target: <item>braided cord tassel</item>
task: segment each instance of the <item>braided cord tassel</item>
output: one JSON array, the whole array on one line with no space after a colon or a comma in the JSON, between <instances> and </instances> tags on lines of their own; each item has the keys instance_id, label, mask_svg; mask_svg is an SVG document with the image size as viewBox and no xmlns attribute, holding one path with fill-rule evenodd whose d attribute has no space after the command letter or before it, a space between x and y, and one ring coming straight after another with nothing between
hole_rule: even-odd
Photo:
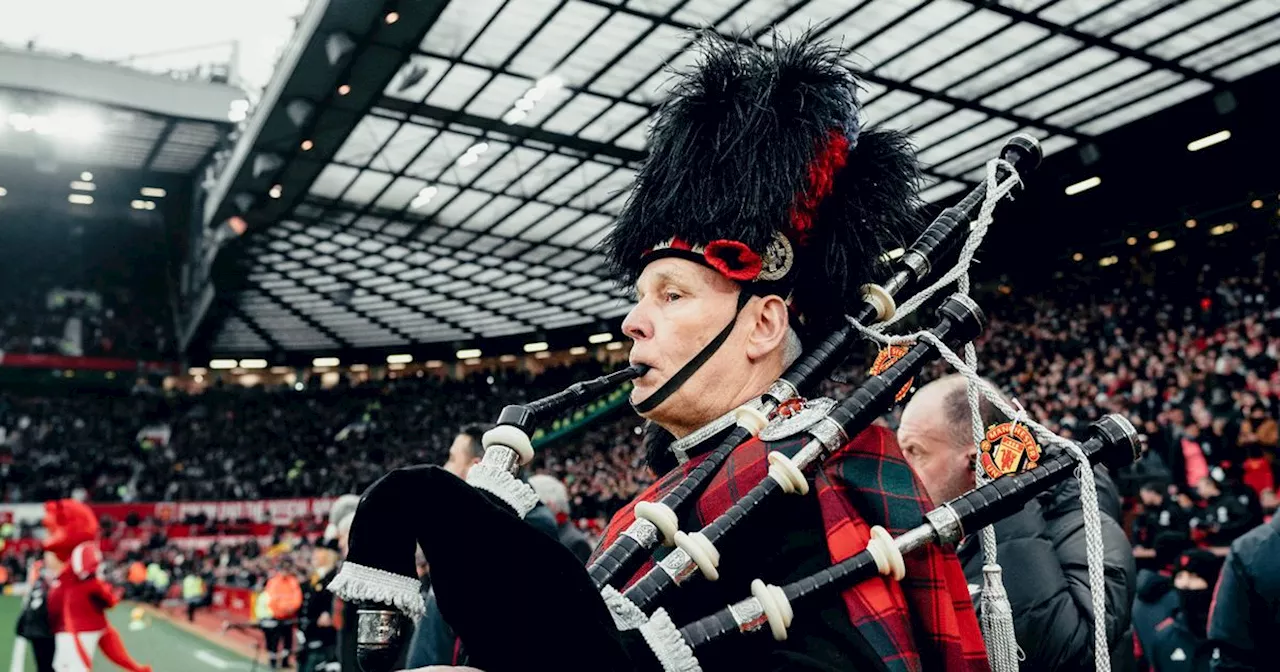
<instances>
[{"instance_id":1,"label":"braided cord tassel","mask_svg":"<svg viewBox=\"0 0 1280 672\"><path fill-rule=\"evenodd\" d=\"M969 269L974 256L992 221L995 207L1021 181L1012 165L999 159L993 159L988 164L986 197L962 247L956 265L931 285L903 304L898 316L868 329L853 321L854 326L875 340L883 342L907 342L915 339L913 335L893 337L884 335L884 330L952 283L956 283L958 292L968 296L970 289ZM980 599L981 626L993 672L1018 672L1020 657L1013 623L1012 610L1002 580L1002 571L997 558L997 543L994 529L989 526L980 531L979 536L983 557L983 587ZM977 365L976 347L968 342L964 349L965 356L964 367L973 375L966 375L968 397L974 445L980 443L985 432L981 422L976 369ZM976 460L974 467L979 486L989 480ZM1002 182L996 182L997 167L1007 168L1009 176Z\"/></svg>"},{"instance_id":2,"label":"braided cord tassel","mask_svg":"<svg viewBox=\"0 0 1280 672\"><path fill-rule=\"evenodd\" d=\"M979 535L983 559L983 586L980 598L981 627L993 672L1017 672L1019 668L1019 654L1013 622L1012 608L1002 582L1002 570L997 557L997 540L994 527L988 526L981 530ZM962 252L963 271L957 281L957 290L967 296L970 292L969 264L991 221L991 214L1001 197L995 182L996 170L993 162L988 169L988 189L975 226ZM966 378L966 390L971 420L973 446L980 446L985 430L980 413L978 389L973 378ZM976 349L971 341L964 344L964 360L970 369L977 371ZM973 466L978 486L990 481L976 458Z\"/></svg>"}]
</instances>

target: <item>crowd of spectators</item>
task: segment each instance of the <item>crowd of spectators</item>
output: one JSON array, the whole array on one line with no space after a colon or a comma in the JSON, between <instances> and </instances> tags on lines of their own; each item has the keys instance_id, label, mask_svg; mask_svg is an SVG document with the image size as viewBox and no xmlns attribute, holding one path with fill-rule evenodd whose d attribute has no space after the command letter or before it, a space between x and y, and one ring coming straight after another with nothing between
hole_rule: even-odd
<instances>
[{"instance_id":1,"label":"crowd of spectators","mask_svg":"<svg viewBox=\"0 0 1280 672\"><path fill-rule=\"evenodd\" d=\"M104 230L81 223L54 220L30 227L16 226L0 229L0 352L29 354L156 359L175 355L171 314L165 287L164 264L146 259L146 250L156 246L148 231L132 232L121 242L121 232L110 227Z\"/></svg>"},{"instance_id":2,"label":"crowd of spectators","mask_svg":"<svg viewBox=\"0 0 1280 672\"><path fill-rule=\"evenodd\" d=\"M35 397L0 394L0 492L6 501L30 501L78 493L93 501L209 500L338 495L361 490L389 469L412 463L442 463L455 432L466 423L491 421L503 405L541 396L603 371L604 364L584 358L578 366L555 368L535 377L521 371L477 372L464 378L404 377L322 389L214 387L202 394L112 396L106 393ZM1274 276L1254 263L1221 278L1204 271L1185 282L1111 287L1098 295L1022 296L997 292L982 301L991 323L978 344L983 372L1050 427L1069 436L1106 412L1123 412L1147 433L1153 454L1144 470L1162 469L1165 477L1194 489L1200 461L1189 468L1181 446L1185 437L1199 441L1210 468L1225 463L1230 477L1239 479L1246 460L1273 454L1277 438L1275 419L1280 383L1280 331L1271 328L1276 298L1270 288ZM534 467L566 482L578 517L603 520L653 480L644 467L638 419L626 414L543 451ZM138 441L139 429L157 424L166 428L167 441ZM838 377L857 382L869 357L859 356ZM830 382L824 392L837 396L846 393L850 384ZM918 377L920 384L946 371L941 363ZM1123 479L1134 496L1145 471Z\"/></svg>"}]
</instances>

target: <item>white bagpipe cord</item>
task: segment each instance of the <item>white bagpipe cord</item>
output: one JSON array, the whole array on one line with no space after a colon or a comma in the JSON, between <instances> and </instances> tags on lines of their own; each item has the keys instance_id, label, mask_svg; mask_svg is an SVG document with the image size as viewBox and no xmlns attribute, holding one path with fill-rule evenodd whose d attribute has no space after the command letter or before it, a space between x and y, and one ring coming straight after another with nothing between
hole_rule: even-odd
<instances>
[{"instance_id":1,"label":"white bagpipe cord","mask_svg":"<svg viewBox=\"0 0 1280 672\"><path fill-rule=\"evenodd\" d=\"M1107 641L1103 549L1096 487L1091 466L1082 450L1074 443L1055 434L1042 425L1026 417L1023 409L1010 406L976 371L976 349L972 343L965 343L963 360L934 335L926 331L896 336L885 335L884 330L902 318L896 317L867 328L850 317L850 323L869 338L884 344L905 344L921 340L931 343L946 361L965 377L975 445L981 441L985 432L979 413L979 393L1008 417L1018 419L1043 440L1063 447L1078 461L1076 475L1080 482L1090 588L1094 619L1095 664L1098 672L1110 672L1109 646ZM997 560L995 531L990 525L979 532L984 559L984 584L981 596L982 628L993 672L1016 672L1021 658L1013 627L1012 610L1002 583L1001 570ZM987 193L955 267L903 305L903 316L954 281L959 292L968 295L970 286L968 270L978 246L989 228L995 206L1021 181L1012 165L1000 159L992 159L987 166ZM978 485L989 481L983 470L975 463ZM1002 183L996 180L998 166L1005 168L1009 174Z\"/></svg>"}]
</instances>

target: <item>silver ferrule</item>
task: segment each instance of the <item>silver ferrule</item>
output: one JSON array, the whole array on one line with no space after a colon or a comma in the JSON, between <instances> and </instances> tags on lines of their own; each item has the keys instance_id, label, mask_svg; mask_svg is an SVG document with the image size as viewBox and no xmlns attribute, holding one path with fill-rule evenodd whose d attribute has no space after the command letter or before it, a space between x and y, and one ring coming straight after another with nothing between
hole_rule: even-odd
<instances>
[{"instance_id":1,"label":"silver ferrule","mask_svg":"<svg viewBox=\"0 0 1280 672\"><path fill-rule=\"evenodd\" d=\"M698 570L697 565L683 549L676 548L658 563L662 570L672 578L676 585L682 584Z\"/></svg>"},{"instance_id":2,"label":"silver ferrule","mask_svg":"<svg viewBox=\"0 0 1280 672\"><path fill-rule=\"evenodd\" d=\"M768 621L760 601L753 597L729 606L728 609L733 616L741 632L751 632L759 629Z\"/></svg>"},{"instance_id":3,"label":"silver ferrule","mask_svg":"<svg viewBox=\"0 0 1280 672\"><path fill-rule=\"evenodd\" d=\"M917 281L928 276L931 270L931 265L928 259L921 253L914 251L908 251L901 259L901 263L911 271Z\"/></svg>"},{"instance_id":4,"label":"silver ferrule","mask_svg":"<svg viewBox=\"0 0 1280 672\"><path fill-rule=\"evenodd\" d=\"M935 530L931 524L927 523L907 531L901 535L894 539L894 544L901 553L905 555L930 543L935 538Z\"/></svg>"},{"instance_id":5,"label":"silver ferrule","mask_svg":"<svg viewBox=\"0 0 1280 672\"><path fill-rule=\"evenodd\" d=\"M403 620L397 611L391 610L359 609L358 613L357 626L357 645L366 648L387 648L397 643L402 634L402 626Z\"/></svg>"},{"instance_id":6,"label":"silver ferrule","mask_svg":"<svg viewBox=\"0 0 1280 672\"><path fill-rule=\"evenodd\" d=\"M520 462L518 453L510 447L499 444L494 444L485 448L485 453L481 463L512 474L516 474L520 466Z\"/></svg>"},{"instance_id":7,"label":"silver ferrule","mask_svg":"<svg viewBox=\"0 0 1280 672\"><path fill-rule=\"evenodd\" d=\"M815 439L805 443L803 447L792 456L791 460L796 467L802 471L815 461L820 460L827 450L823 443L819 440Z\"/></svg>"},{"instance_id":8,"label":"silver ferrule","mask_svg":"<svg viewBox=\"0 0 1280 672\"><path fill-rule=\"evenodd\" d=\"M644 549L651 549L657 546L660 538L657 526L649 520L641 518L636 518L633 523L619 534L632 538Z\"/></svg>"},{"instance_id":9,"label":"silver ferrule","mask_svg":"<svg viewBox=\"0 0 1280 672\"><path fill-rule=\"evenodd\" d=\"M792 384L783 379L776 379L763 396L767 405L771 400L776 403L799 397L799 392Z\"/></svg>"},{"instance_id":10,"label":"silver ferrule","mask_svg":"<svg viewBox=\"0 0 1280 672\"><path fill-rule=\"evenodd\" d=\"M807 430L826 452L833 452L847 443L849 439L843 427L829 416L825 416L814 425Z\"/></svg>"},{"instance_id":11,"label":"silver ferrule","mask_svg":"<svg viewBox=\"0 0 1280 672\"><path fill-rule=\"evenodd\" d=\"M939 544L951 544L957 542L965 535L960 517L948 503L927 512L925 518L933 529Z\"/></svg>"}]
</instances>

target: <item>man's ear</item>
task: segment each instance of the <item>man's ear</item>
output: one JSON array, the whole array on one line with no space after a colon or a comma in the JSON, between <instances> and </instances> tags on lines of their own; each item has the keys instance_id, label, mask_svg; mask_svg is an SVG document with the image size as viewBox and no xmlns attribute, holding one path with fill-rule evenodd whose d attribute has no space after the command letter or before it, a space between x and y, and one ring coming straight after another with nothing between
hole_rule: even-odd
<instances>
[{"instance_id":1,"label":"man's ear","mask_svg":"<svg viewBox=\"0 0 1280 672\"><path fill-rule=\"evenodd\" d=\"M754 322L748 335L746 346L748 359L756 360L782 348L789 328L788 311L785 303L778 295L768 295L754 300L755 306L751 313L754 317Z\"/></svg>"}]
</instances>

